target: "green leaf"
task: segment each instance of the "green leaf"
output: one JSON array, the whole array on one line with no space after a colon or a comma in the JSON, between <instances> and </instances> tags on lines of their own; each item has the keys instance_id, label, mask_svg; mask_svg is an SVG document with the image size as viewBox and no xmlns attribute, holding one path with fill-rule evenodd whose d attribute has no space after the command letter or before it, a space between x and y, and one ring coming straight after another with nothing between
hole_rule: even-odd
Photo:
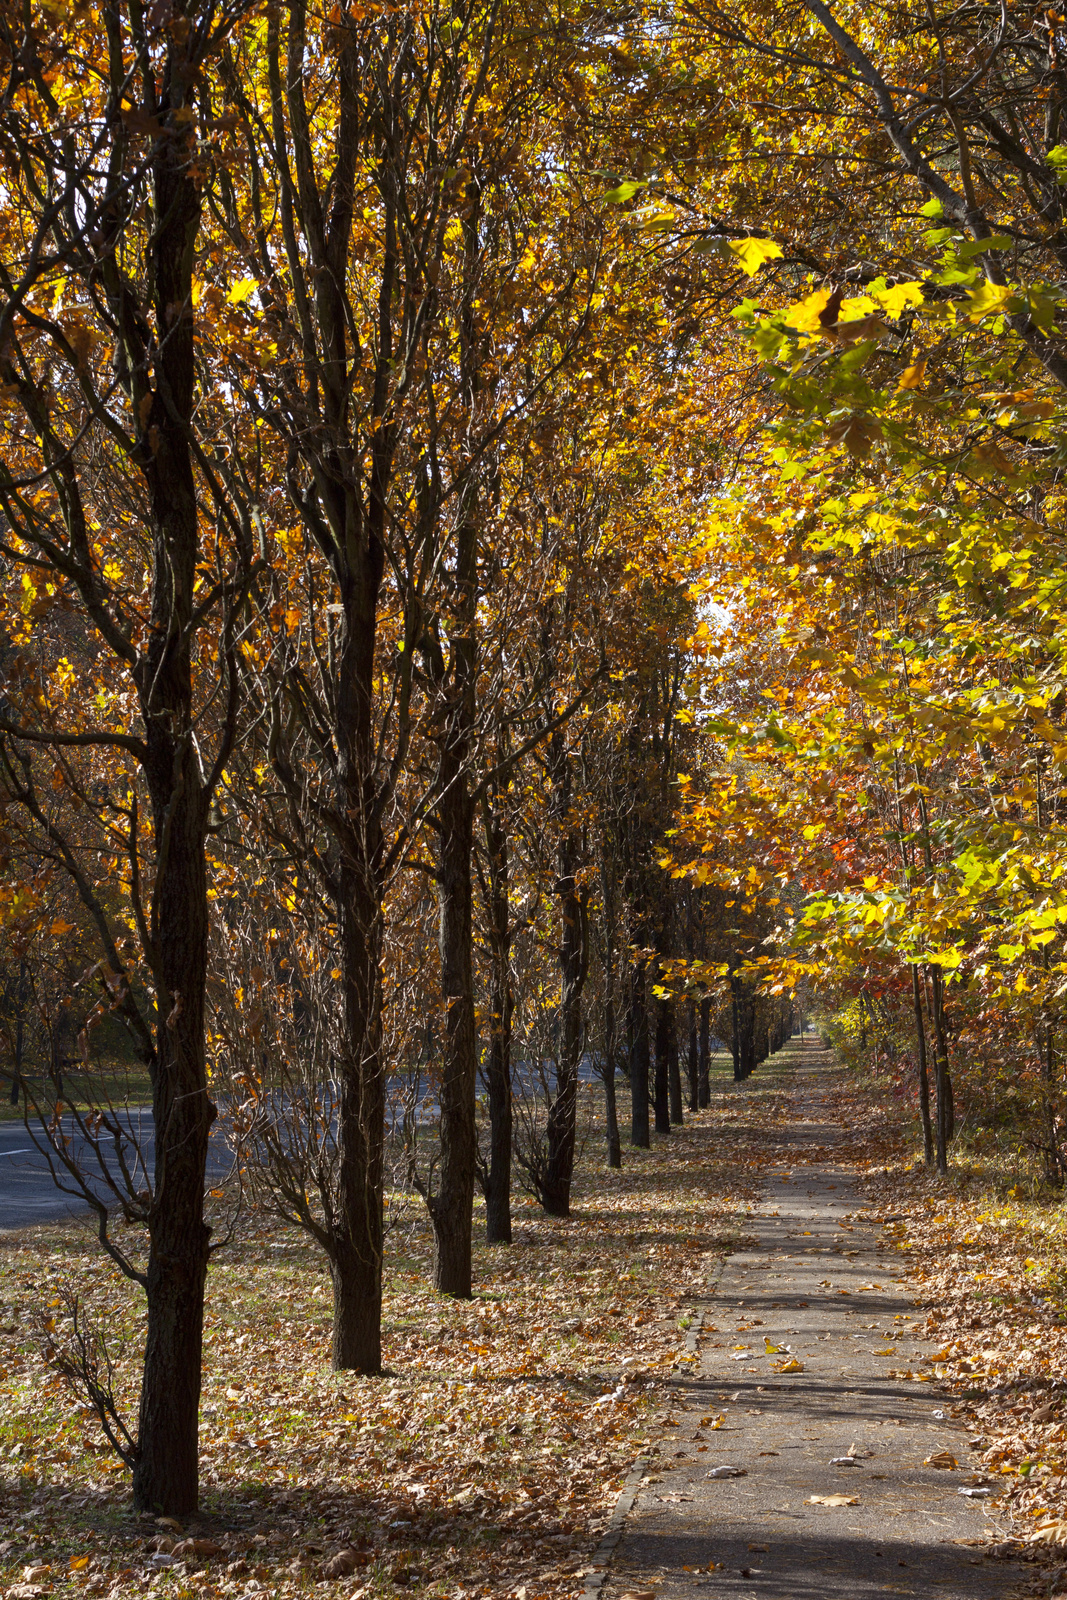
<instances>
[{"instance_id":1,"label":"green leaf","mask_svg":"<svg viewBox=\"0 0 1067 1600\"><path fill-rule=\"evenodd\" d=\"M647 187L647 180L627 180L622 181L615 187L604 194L603 199L606 203L620 204L630 199L641 190Z\"/></svg>"},{"instance_id":2,"label":"green leaf","mask_svg":"<svg viewBox=\"0 0 1067 1600\"><path fill-rule=\"evenodd\" d=\"M938 198L934 197L925 204L921 209L921 214L930 218L939 218L943 216L943 208L942 203Z\"/></svg>"},{"instance_id":3,"label":"green leaf","mask_svg":"<svg viewBox=\"0 0 1067 1600\"><path fill-rule=\"evenodd\" d=\"M776 359L787 336L773 323L764 321L751 336L752 345L761 360L772 361Z\"/></svg>"},{"instance_id":4,"label":"green leaf","mask_svg":"<svg viewBox=\"0 0 1067 1600\"><path fill-rule=\"evenodd\" d=\"M967 241L959 246L958 255L961 260L969 260L978 255L991 251L1000 251L1011 247L1014 242L1010 237L993 235L987 238Z\"/></svg>"}]
</instances>

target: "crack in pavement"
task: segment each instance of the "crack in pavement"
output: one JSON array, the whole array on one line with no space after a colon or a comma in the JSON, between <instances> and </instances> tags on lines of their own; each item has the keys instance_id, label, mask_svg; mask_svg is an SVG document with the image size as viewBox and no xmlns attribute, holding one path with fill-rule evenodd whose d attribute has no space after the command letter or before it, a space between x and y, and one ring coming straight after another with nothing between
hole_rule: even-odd
<instances>
[{"instance_id":1,"label":"crack in pavement","mask_svg":"<svg viewBox=\"0 0 1067 1600\"><path fill-rule=\"evenodd\" d=\"M746 1230L755 1242L729 1258L705 1312L698 1366L672 1383L674 1429L635 1498L602 1591L606 1597L654 1589L660 1600L697 1596L735 1600L864 1600L877 1594L928 1599L932 1589L946 1600L1002 1600L1026 1571L1016 1563L986 1558L978 1546L990 1537L993 1501L963 1497L958 1488L981 1485L970 1464L967 1435L934 1383L915 1380L930 1362L908 1329L923 1316L888 1242L880 1241L852 1179L827 1159L787 1174L793 1152L845 1140L818 1118L832 1115L831 1055L808 1045L784 1063L795 1107ZM926 1464L946 1450L959 1464L954 1470ZM811 1496L855 1498L856 1504L812 1504ZM743 1468L743 1476L708 1477L716 1467Z\"/></svg>"}]
</instances>

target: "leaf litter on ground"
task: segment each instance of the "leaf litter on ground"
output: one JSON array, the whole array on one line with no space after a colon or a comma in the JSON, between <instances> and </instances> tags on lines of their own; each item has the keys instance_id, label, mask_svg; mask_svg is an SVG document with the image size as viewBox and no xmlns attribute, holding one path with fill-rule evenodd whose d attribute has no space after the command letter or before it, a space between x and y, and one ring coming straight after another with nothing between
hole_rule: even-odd
<instances>
[{"instance_id":1,"label":"leaf litter on ground","mask_svg":"<svg viewBox=\"0 0 1067 1600\"><path fill-rule=\"evenodd\" d=\"M555 1221L519 1200L512 1248L476 1246L476 1298L466 1303L438 1298L427 1285L431 1243L424 1216L406 1196L392 1195L383 1338L387 1375L378 1379L329 1372L329 1290L324 1263L303 1237L262 1216L245 1217L230 1248L215 1257L209 1280L202 1403L202 1510L185 1523L133 1514L125 1470L101 1441L95 1420L46 1365L31 1335L32 1316L69 1281L118 1335L117 1389L121 1404L135 1415L141 1307L80 1225L42 1226L0 1241L0 1456L0 1593L25 1582L26 1567L55 1595L154 1596L212 1598L259 1590L284 1599L346 1582L345 1599L401 1594L569 1597L634 1459L655 1454L667 1379L682 1353L679 1313L686 1294L698 1301L724 1249L742 1234L754 1185L755 1140L735 1137L739 1106L716 1085L712 1106L650 1152L628 1152L620 1174L587 1153L576 1174L574 1218Z\"/></svg>"}]
</instances>

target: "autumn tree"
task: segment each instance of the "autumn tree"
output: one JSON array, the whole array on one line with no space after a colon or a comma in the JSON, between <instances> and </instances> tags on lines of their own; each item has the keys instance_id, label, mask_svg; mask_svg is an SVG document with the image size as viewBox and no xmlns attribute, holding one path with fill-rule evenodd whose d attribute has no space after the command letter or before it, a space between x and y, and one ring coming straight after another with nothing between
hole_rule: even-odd
<instances>
[{"instance_id":1,"label":"autumn tree","mask_svg":"<svg viewBox=\"0 0 1067 1600\"><path fill-rule=\"evenodd\" d=\"M195 291L207 191L219 177L210 126L210 86L218 55L242 7L175 2L143 12L136 6L6 8L0 26L5 79L2 303L5 454L1 477L4 662L0 786L39 859L67 876L98 943L93 989L125 1025L150 1078L155 1144L152 1164L126 1149L126 1129L104 1110L86 1124L96 1174L72 1159L58 1122L38 1133L67 1183L94 1206L103 1247L145 1292L147 1319L138 1423L127 1428L97 1386L91 1394L132 1472L137 1505L179 1516L195 1510L203 1302L211 1238L202 1213L208 1133L215 1114L205 1077L204 998L209 921L206 846L215 795L237 728L239 613L256 564L249 529L229 503L211 463L225 438L204 432ZM116 1241L106 1204L114 1200L148 1235L143 1262Z\"/></svg>"}]
</instances>

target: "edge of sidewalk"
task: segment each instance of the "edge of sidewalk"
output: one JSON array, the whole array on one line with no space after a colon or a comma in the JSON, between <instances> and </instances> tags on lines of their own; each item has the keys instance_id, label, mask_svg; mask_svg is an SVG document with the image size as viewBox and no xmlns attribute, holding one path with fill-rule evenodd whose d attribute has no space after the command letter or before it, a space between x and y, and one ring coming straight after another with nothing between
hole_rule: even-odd
<instances>
[{"instance_id":1,"label":"edge of sidewalk","mask_svg":"<svg viewBox=\"0 0 1067 1600\"><path fill-rule=\"evenodd\" d=\"M618 1494L599 1544L585 1573L584 1588L579 1592L580 1600L596 1600L608 1578L611 1559L622 1537L627 1517L632 1510L651 1460L642 1454L633 1463ZM685 1343L672 1370L677 1373L686 1360L696 1360L698 1343L710 1307L706 1304L699 1309L686 1333ZM710 1303L731 1251L723 1253L706 1283L704 1292Z\"/></svg>"}]
</instances>

